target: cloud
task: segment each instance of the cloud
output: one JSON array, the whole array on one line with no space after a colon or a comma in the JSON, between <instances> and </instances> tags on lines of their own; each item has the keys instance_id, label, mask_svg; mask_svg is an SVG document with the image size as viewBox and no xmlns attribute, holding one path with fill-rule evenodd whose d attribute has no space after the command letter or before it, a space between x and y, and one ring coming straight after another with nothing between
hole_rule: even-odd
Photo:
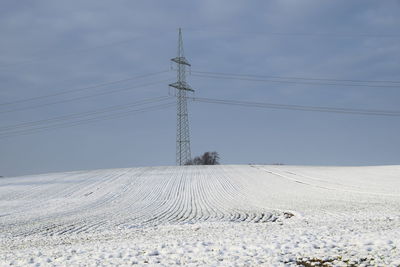
<instances>
[{"instance_id":1,"label":"cloud","mask_svg":"<svg viewBox=\"0 0 400 267\"><path fill-rule=\"evenodd\" d=\"M226 0L186 1L97 1L60 1L41 0L37 1L4 1L0 14L0 30L2 34L0 62L1 103L124 78L138 74L167 69L170 65L169 59L176 54L177 28L182 27L184 31L185 52L194 69L223 72L246 73L287 76L398 80L398 64L400 55L399 38L390 38L378 35L396 35L400 26L399 1L299 1L291 0L269 1L230 1ZM369 108L396 109L400 91L373 89L358 90L350 88L230 81L202 79L189 76L189 81L199 96L260 100L285 104L345 105ZM69 140L51 143L60 151L66 151L62 158L74 158L74 164L65 165L65 169L83 166L88 157L92 156L90 167L122 166L118 162L127 162L116 150L132 139L151 145L152 141L133 124L134 123L105 122L96 126L56 132L57 140ZM167 93L167 84L136 91L62 105L0 116L0 125L5 125L124 103L129 100ZM45 142L39 134L7 141L0 140L4 152L0 157L0 168L10 173L23 173L35 169L35 154L43 163L43 171L52 169L52 164L45 166L45 162L51 158L55 148L41 151L38 141ZM199 106L190 111L205 114L214 110L223 118L232 118L232 111L237 117L262 122L259 133L267 133L269 123L280 125L282 121L298 116L298 125L306 119L302 114L273 112L274 118L249 110L240 111L212 108L203 112ZM241 160L232 155L231 159L246 161L246 157L261 158L266 156L258 152L254 156L251 150L255 143L263 143L262 138L256 139L248 138L250 130L238 129L236 134L253 141ZM157 124L167 123L156 116L150 118L137 116L134 120L139 126L157 133ZM171 133L172 140L165 140L167 149L174 149L175 117L159 133ZM207 129L210 118L196 116L196 137L201 138L202 128ZM160 164L173 163L174 151L166 152L150 160ZM26 148L33 151L18 164L6 154L23 155ZM331 135L323 138L333 138L341 129L342 123L332 120ZM319 158L311 157L304 159L287 156L293 162L321 162ZM394 151L382 156L382 162L392 162L398 159ZM297 137L312 142L312 126ZM387 122L387 131L398 132L398 124ZM368 144L360 142L357 146L369 145L372 151L380 145L376 140ZM85 138L91 135L107 145L88 142ZM229 134L225 128L214 123L219 135ZM103 146L111 150L109 155L96 156ZM323 115L309 114L318 123L325 122ZM141 152L148 160L152 155L140 144ZM147 164L139 155L131 160L137 164ZM399 142L385 145L388 151L400 146ZM357 162L350 157L337 154L345 162ZM86 146L85 157L73 153ZM219 148L228 150L230 144L220 141ZM360 132L355 130L348 135L355 139ZM289 127L289 137L297 130ZM292 150L283 146L281 154ZM369 162L366 154L359 162ZM280 134L274 134L269 137L278 140ZM111 165L102 166L106 157ZM57 170L63 169L63 165L57 162ZM376 124L378 119L372 119L370 125ZM167 75L173 79L176 75L172 72ZM73 149L67 148L71 143L76 144ZM170 152L172 160L164 158ZM230 124L228 128L233 129L235 124ZM206 139L197 143L208 143ZM90 154L90 149L98 152Z\"/></svg>"}]
</instances>

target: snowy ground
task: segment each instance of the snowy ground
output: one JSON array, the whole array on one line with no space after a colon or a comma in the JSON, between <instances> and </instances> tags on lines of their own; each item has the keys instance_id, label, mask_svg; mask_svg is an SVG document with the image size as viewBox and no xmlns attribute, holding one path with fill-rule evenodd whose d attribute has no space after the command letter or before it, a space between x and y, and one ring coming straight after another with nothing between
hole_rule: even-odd
<instances>
[{"instance_id":1,"label":"snowy ground","mask_svg":"<svg viewBox=\"0 0 400 267\"><path fill-rule=\"evenodd\" d=\"M79 265L85 266L147 264L153 265L260 266L334 265L341 266L400 266L400 166L354 167L317 167L250 165L155 167L86 171L6 178L0 178L0 265L64 266Z\"/></svg>"}]
</instances>

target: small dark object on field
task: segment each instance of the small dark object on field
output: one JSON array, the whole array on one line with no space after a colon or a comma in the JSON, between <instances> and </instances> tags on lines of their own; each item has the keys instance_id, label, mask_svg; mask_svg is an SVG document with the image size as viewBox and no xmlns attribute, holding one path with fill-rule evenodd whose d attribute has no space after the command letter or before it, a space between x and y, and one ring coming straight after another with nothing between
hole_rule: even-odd
<instances>
[{"instance_id":1,"label":"small dark object on field","mask_svg":"<svg viewBox=\"0 0 400 267\"><path fill-rule=\"evenodd\" d=\"M285 217L286 218L290 218L294 216L294 214L290 212L285 212L283 213Z\"/></svg>"}]
</instances>

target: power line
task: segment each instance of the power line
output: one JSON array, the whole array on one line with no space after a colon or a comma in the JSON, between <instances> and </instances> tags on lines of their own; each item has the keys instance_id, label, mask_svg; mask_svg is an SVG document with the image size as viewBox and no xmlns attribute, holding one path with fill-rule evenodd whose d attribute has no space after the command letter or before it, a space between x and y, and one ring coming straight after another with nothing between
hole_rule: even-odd
<instances>
[{"instance_id":1,"label":"power line","mask_svg":"<svg viewBox=\"0 0 400 267\"><path fill-rule=\"evenodd\" d=\"M214 75L192 74L192 75L196 77L209 78L215 79L236 80L252 81L259 82L284 83L285 84L295 84L314 85L318 85L339 86L360 87L385 88L400 88L400 84L396 86L390 85L382 85L354 84L333 83L311 82L294 81L284 80L275 80L261 79L249 78L230 76Z\"/></svg>"},{"instance_id":2,"label":"power line","mask_svg":"<svg viewBox=\"0 0 400 267\"><path fill-rule=\"evenodd\" d=\"M0 134L0 139L6 138L23 135L32 134L38 132L49 130L53 130L63 128L70 127L87 124L105 120L121 118L122 117L134 114L143 113L163 109L175 106L175 102L170 102L172 103L168 103L149 107L117 113L105 116L100 116L88 119L78 121L74 122L65 123L42 127L35 128L30 130L23 130L11 132L10 133Z\"/></svg>"},{"instance_id":3,"label":"power line","mask_svg":"<svg viewBox=\"0 0 400 267\"><path fill-rule=\"evenodd\" d=\"M84 52L88 52L99 49L111 47L131 42L131 41L139 39L143 39L143 35L146 35L146 33L141 33L140 36L136 36L134 37L105 44L102 44L89 47L72 50L64 50L54 51L54 49L51 51L59 53L57 55L49 56L40 56L32 59L28 59L17 62L11 63L1 66L0 65L0 70L5 70L10 67L28 64L43 61L47 61L52 60L56 58L62 57L66 55L70 55L77 54ZM162 30L164 31L159 31L158 34L162 34L168 32L168 30ZM45 50L48 51L49 49Z\"/></svg>"},{"instance_id":4,"label":"power line","mask_svg":"<svg viewBox=\"0 0 400 267\"><path fill-rule=\"evenodd\" d=\"M163 101L173 98L169 96L162 96L160 97L150 98L121 105L117 105L85 112L71 114L67 115L59 116L51 118L28 122L11 125L0 127L0 131L8 131L20 128L30 127L42 124L73 119L77 119L85 117L99 114L117 110L129 108L149 104Z\"/></svg>"},{"instance_id":5,"label":"power line","mask_svg":"<svg viewBox=\"0 0 400 267\"><path fill-rule=\"evenodd\" d=\"M31 101L44 99L47 98L66 94L84 91L109 85L112 85L124 82L138 79L156 75L164 73L169 72L169 70L164 70L166 71L161 71L150 73L145 74L132 77L103 83L80 88L67 90L59 92L46 95L29 98L17 100L12 102L0 103L0 106L4 106L9 105L22 103Z\"/></svg>"},{"instance_id":6,"label":"power line","mask_svg":"<svg viewBox=\"0 0 400 267\"><path fill-rule=\"evenodd\" d=\"M400 84L400 81L386 80L371 80L349 79L345 79L323 78L312 78L302 77L284 76L262 75L261 75L234 73L219 72L201 71L191 70L192 73L205 74L217 75L228 76L251 77L260 78L270 78L285 79L304 80L323 81L346 82L350 82L361 83L359 82L368 83L391 83Z\"/></svg>"},{"instance_id":7,"label":"power line","mask_svg":"<svg viewBox=\"0 0 400 267\"><path fill-rule=\"evenodd\" d=\"M95 94L78 97L74 98L47 103L36 105L21 108L11 109L13 110L0 111L0 114L13 112L26 110L39 108L47 106L52 105L70 102L85 99L104 95L116 93L144 87L152 85L164 83L170 81L170 79L166 79L168 80L163 80L155 82L138 85L125 88L121 88L109 91L107 91Z\"/></svg>"},{"instance_id":8,"label":"power line","mask_svg":"<svg viewBox=\"0 0 400 267\"><path fill-rule=\"evenodd\" d=\"M298 105L289 105L268 103L243 101L221 99L205 98L188 98L196 102L228 105L250 107L274 109L295 110L317 112L323 112L345 114L366 115L400 117L400 111L379 110L365 109L335 108L337 107L306 106ZM123 117L135 113L139 113L161 109L175 106L174 102L128 111L110 114L105 116L99 116L83 120L76 121L35 128L33 129L14 131L0 134L0 139L4 138L34 133L42 131L62 128L80 125L105 120Z\"/></svg>"},{"instance_id":9,"label":"power line","mask_svg":"<svg viewBox=\"0 0 400 267\"><path fill-rule=\"evenodd\" d=\"M247 31L225 30L224 29L218 30L197 29L191 28L185 28L185 30L201 32L220 33L240 34L261 35L275 36L302 37L322 37L335 38L339 37L354 38L361 38L359 37L366 38L400 38L400 34L390 34L356 33L323 33L301 32L267 32Z\"/></svg>"},{"instance_id":10,"label":"power line","mask_svg":"<svg viewBox=\"0 0 400 267\"><path fill-rule=\"evenodd\" d=\"M390 116L395 117L400 116L400 111L381 110L359 109L341 108L331 107L313 106L291 105L279 104L256 102L241 101L220 99L206 98L199 98L191 98L193 101L198 102L217 104L232 105L236 106L253 107L273 109L296 110L304 111L321 112L335 113L348 114L369 115L380 116Z\"/></svg>"},{"instance_id":11,"label":"power line","mask_svg":"<svg viewBox=\"0 0 400 267\"><path fill-rule=\"evenodd\" d=\"M45 61L52 60L56 58L62 57L66 55L77 54L83 52L92 51L98 49L110 47L130 42L131 41L139 38L141 37L134 37L127 39L118 41L106 44L89 47L80 49L64 51L59 51L58 55L52 56L41 56L36 58L23 60L18 62L11 63L1 66L0 65L0 70L4 70L10 67L11 67L28 64L37 62L41 61Z\"/></svg>"},{"instance_id":12,"label":"power line","mask_svg":"<svg viewBox=\"0 0 400 267\"><path fill-rule=\"evenodd\" d=\"M311 36L318 37L342 37L353 38L357 37L372 38L400 38L400 35L396 34L384 34L352 33L325 33L287 32L259 32L224 30L216 30L196 29L186 28L184 29L190 31L205 32L222 33L245 34L259 35L278 36L295 36L300 37L304 36L307 37ZM40 61L44 61L49 60L67 55L75 54L94 50L104 48L115 46L130 42L137 39L142 38L138 36L139 37L135 37L106 44L98 45L90 47L80 49L64 51L59 51L58 55L52 56L42 56L37 58L24 60L19 62L10 63L2 66L0 66L0 70L6 69L10 67L33 63Z\"/></svg>"}]
</instances>

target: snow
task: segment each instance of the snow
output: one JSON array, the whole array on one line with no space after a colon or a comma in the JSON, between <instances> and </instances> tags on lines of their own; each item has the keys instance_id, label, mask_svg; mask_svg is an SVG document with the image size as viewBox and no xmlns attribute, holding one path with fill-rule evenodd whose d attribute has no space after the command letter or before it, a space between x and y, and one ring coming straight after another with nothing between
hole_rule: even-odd
<instances>
[{"instance_id":1,"label":"snow","mask_svg":"<svg viewBox=\"0 0 400 267\"><path fill-rule=\"evenodd\" d=\"M151 167L84 171L0 178L0 266L71 266L78 265L95 266L144 264L169 266L173 265L206 266L295 266L299 265L350 266L400 266L400 166L334 167L245 165L222 165L214 166Z\"/></svg>"}]
</instances>

